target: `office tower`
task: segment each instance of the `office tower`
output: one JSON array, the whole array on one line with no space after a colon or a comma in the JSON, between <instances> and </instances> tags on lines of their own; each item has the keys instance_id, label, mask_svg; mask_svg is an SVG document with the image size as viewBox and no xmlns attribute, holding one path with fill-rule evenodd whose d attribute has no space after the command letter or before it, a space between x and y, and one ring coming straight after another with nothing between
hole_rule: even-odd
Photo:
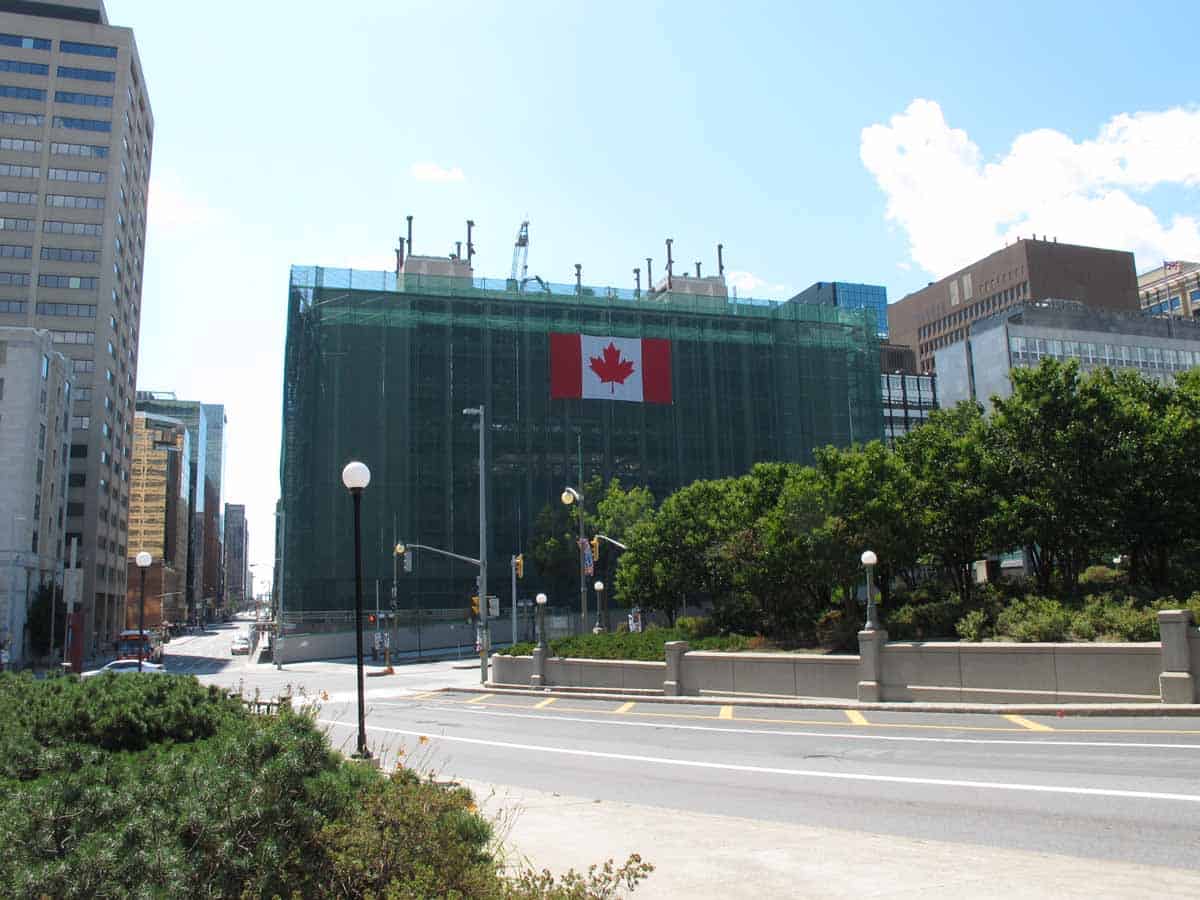
<instances>
[{"instance_id":1,"label":"office tower","mask_svg":"<svg viewBox=\"0 0 1200 900\"><path fill-rule=\"evenodd\" d=\"M1133 253L1073 245L1042 239L1020 239L1010 245L888 306L890 341L916 349L919 369L927 373L935 370L935 351L964 340L972 323L1025 301L1047 299L1073 300L1094 308L1130 312L1139 310L1138 289Z\"/></svg>"},{"instance_id":2,"label":"office tower","mask_svg":"<svg viewBox=\"0 0 1200 900\"><path fill-rule=\"evenodd\" d=\"M796 302L831 305L847 309L870 309L877 323L878 335L881 340L886 340L889 334L887 309L888 305L886 288L882 286L844 282L818 282L791 298Z\"/></svg>"},{"instance_id":3,"label":"office tower","mask_svg":"<svg viewBox=\"0 0 1200 900\"><path fill-rule=\"evenodd\" d=\"M28 658L26 632L29 608L40 585L53 584L60 603L63 598L64 529L68 483L71 383L68 360L54 348L49 332L29 328L0 326L0 565L0 647L7 647L12 665L21 665Z\"/></svg>"},{"instance_id":4,"label":"office tower","mask_svg":"<svg viewBox=\"0 0 1200 900\"><path fill-rule=\"evenodd\" d=\"M248 561L248 532L244 505L236 504L225 504L225 578L228 609L240 608L252 599L249 580Z\"/></svg>"},{"instance_id":5,"label":"office tower","mask_svg":"<svg viewBox=\"0 0 1200 900\"><path fill-rule=\"evenodd\" d=\"M53 3L0 1L0 325L23 325L50 330L56 347L69 359L74 380L70 458L72 465L65 530L81 536L82 608L88 648L119 630L126 587L127 518L148 183L153 139L153 118L132 29L109 25L102 0L57 0Z\"/></svg>"},{"instance_id":6,"label":"office tower","mask_svg":"<svg viewBox=\"0 0 1200 900\"><path fill-rule=\"evenodd\" d=\"M203 408L206 420L205 471L206 484L203 577L204 596L211 599L213 610L223 609L225 602L224 529L224 514L223 479L225 459L224 429L227 422L223 405L204 403Z\"/></svg>"}]
</instances>

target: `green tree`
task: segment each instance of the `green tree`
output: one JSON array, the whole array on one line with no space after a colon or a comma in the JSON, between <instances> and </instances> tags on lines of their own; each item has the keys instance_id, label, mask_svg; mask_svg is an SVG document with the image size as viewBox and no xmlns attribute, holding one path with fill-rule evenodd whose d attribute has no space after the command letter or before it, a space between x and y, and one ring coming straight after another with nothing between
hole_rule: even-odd
<instances>
[{"instance_id":1,"label":"green tree","mask_svg":"<svg viewBox=\"0 0 1200 900\"><path fill-rule=\"evenodd\" d=\"M542 508L535 520L529 555L537 569L532 575L536 584L555 602L577 597L580 559L578 541L578 512L574 505L568 506L556 498ZM598 501L604 496L604 483L599 475L582 485L585 533L590 534L595 530L595 512Z\"/></svg>"},{"instance_id":2,"label":"green tree","mask_svg":"<svg viewBox=\"0 0 1200 900\"><path fill-rule=\"evenodd\" d=\"M964 604L971 599L973 584L970 564L984 556L990 547L997 507L995 467L989 452L986 423L980 405L963 402L952 408L935 411L925 424L898 441L897 452L912 477L911 522L922 555L946 572Z\"/></svg>"},{"instance_id":3,"label":"green tree","mask_svg":"<svg viewBox=\"0 0 1200 900\"><path fill-rule=\"evenodd\" d=\"M1113 394L1084 382L1074 361L1063 364L1046 357L1037 367L1012 371L1013 393L1009 398L994 398L990 436L1004 489L999 496L998 536L1009 546L1027 547L1040 593L1048 593L1056 569L1069 593L1078 593L1078 577L1105 541L1114 509L1115 480L1120 472L1111 424L1115 415Z\"/></svg>"},{"instance_id":4,"label":"green tree","mask_svg":"<svg viewBox=\"0 0 1200 900\"><path fill-rule=\"evenodd\" d=\"M42 584L35 589L28 613L27 624L31 649L35 656L42 657L50 653L52 638L55 647L60 647L62 642L62 629L64 624L65 608L61 601L57 603L53 622L55 634L51 636L51 602L55 593L50 584Z\"/></svg>"}]
</instances>

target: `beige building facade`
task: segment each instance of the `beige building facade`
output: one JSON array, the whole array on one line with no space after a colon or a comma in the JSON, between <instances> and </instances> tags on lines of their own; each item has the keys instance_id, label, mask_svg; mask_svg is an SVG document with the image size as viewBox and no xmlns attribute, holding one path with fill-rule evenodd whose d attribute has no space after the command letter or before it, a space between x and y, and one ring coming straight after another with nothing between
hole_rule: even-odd
<instances>
[{"instance_id":1,"label":"beige building facade","mask_svg":"<svg viewBox=\"0 0 1200 900\"><path fill-rule=\"evenodd\" d=\"M26 2L0 5L0 325L22 325L50 330L57 347L69 361L75 383L70 421L71 473L65 530L79 539L85 650L97 649L120 629L126 582L128 504L146 220L146 202L154 126L145 80L131 28L109 26L102 0L56 0L52 3Z\"/></svg>"},{"instance_id":2,"label":"beige building facade","mask_svg":"<svg viewBox=\"0 0 1200 900\"><path fill-rule=\"evenodd\" d=\"M1163 315L1191 319L1200 319L1200 263L1184 261L1165 261L1162 265L1138 277L1138 285L1140 304L1143 311L1155 315Z\"/></svg>"}]
</instances>

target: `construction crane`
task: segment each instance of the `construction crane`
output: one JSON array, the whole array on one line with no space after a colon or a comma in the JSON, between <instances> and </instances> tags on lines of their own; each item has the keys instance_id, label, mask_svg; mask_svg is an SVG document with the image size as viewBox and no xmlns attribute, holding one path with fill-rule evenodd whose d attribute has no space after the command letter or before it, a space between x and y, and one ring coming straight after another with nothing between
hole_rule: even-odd
<instances>
[{"instance_id":1,"label":"construction crane","mask_svg":"<svg viewBox=\"0 0 1200 900\"><path fill-rule=\"evenodd\" d=\"M527 273L527 263L529 243L528 220L524 220L520 225L514 247L510 280L516 282L523 288L524 283L528 280Z\"/></svg>"}]
</instances>

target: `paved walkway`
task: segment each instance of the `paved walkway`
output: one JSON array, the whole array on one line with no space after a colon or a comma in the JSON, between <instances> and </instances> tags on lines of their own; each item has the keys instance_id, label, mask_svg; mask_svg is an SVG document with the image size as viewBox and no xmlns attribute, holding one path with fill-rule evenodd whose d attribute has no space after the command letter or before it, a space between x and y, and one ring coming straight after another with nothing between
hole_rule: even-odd
<instances>
[{"instance_id":1,"label":"paved walkway","mask_svg":"<svg viewBox=\"0 0 1200 900\"><path fill-rule=\"evenodd\" d=\"M635 893L634 898L727 898L750 897L899 898L963 897L980 898L1137 898L1149 896L1200 897L1200 872L1021 851L695 813L469 782L485 813L496 819L511 857L559 873L573 867L579 871L612 857L618 864L636 851L656 869Z\"/></svg>"}]
</instances>

